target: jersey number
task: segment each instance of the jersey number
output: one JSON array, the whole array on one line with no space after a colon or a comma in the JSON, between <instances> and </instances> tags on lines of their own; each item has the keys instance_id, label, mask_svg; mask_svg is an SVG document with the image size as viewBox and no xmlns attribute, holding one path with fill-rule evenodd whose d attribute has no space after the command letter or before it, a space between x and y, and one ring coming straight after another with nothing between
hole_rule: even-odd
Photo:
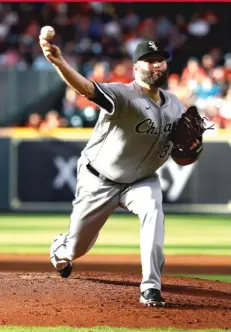
<instances>
[{"instance_id":1,"label":"jersey number","mask_svg":"<svg viewBox=\"0 0 231 332\"><path fill-rule=\"evenodd\" d=\"M165 158L170 155L172 148L172 144L166 144L163 149L163 151L157 156L161 159Z\"/></svg>"}]
</instances>

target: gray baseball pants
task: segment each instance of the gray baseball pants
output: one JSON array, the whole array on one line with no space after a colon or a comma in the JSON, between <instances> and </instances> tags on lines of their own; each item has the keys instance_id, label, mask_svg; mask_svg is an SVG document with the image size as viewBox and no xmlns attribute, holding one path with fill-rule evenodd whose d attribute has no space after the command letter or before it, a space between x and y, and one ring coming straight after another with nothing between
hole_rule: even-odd
<instances>
[{"instance_id":1,"label":"gray baseball pants","mask_svg":"<svg viewBox=\"0 0 231 332\"><path fill-rule=\"evenodd\" d=\"M76 259L82 256L89 251L96 242L99 232L109 217L120 204L134 214L138 215L140 222L140 245L142 272L141 292L151 288L155 288L161 290L161 269L164 262L163 248L164 240L164 217L162 207L162 193L158 176L153 176L129 185L117 184L103 180L90 172L80 158L78 162L77 173L77 182L75 198L73 202L73 210L70 218L69 233L58 236L51 245L51 261L56 269L62 269L68 262Z\"/></svg>"}]
</instances>

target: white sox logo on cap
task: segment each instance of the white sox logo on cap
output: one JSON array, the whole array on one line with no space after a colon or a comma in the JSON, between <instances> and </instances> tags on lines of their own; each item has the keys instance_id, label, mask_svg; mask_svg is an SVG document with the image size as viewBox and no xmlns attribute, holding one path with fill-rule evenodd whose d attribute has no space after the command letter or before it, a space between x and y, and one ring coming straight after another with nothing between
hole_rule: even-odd
<instances>
[{"instance_id":1,"label":"white sox logo on cap","mask_svg":"<svg viewBox=\"0 0 231 332\"><path fill-rule=\"evenodd\" d=\"M154 51L158 51L158 48L153 41L150 41L149 44L149 48L152 48Z\"/></svg>"}]
</instances>

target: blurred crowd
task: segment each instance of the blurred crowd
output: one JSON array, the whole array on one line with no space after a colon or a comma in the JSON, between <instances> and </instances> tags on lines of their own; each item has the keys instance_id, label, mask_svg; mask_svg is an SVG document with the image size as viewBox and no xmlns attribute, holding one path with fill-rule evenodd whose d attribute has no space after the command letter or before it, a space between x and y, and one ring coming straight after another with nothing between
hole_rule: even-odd
<instances>
[{"instance_id":1,"label":"blurred crowd","mask_svg":"<svg viewBox=\"0 0 231 332\"><path fill-rule=\"evenodd\" d=\"M56 31L55 43L60 46L64 56L70 64L88 78L100 82L110 82L114 81L128 83L133 79L133 73L131 57L138 42L147 39L158 41L173 54L173 59L169 64L170 72L168 84L165 88L179 97L186 106L194 104L198 107L202 115L212 122L219 128L231 127L231 62L231 52L222 49L217 33L222 22L218 14L210 10L203 10L191 13L189 17L177 13L170 16L143 10L142 12L127 4L91 2L71 3L29 3L0 3L0 69L14 69L22 71L27 69L40 70L54 70L53 66L44 58L38 43L38 37L41 27L45 25L52 25ZM56 109L49 110L45 116L38 113L31 113L24 126L47 130L59 127L93 127L98 118L99 109L96 105L67 87L60 106Z\"/></svg>"},{"instance_id":2,"label":"blurred crowd","mask_svg":"<svg viewBox=\"0 0 231 332\"><path fill-rule=\"evenodd\" d=\"M176 95L184 104L187 108L191 105L197 105L201 115L209 120L210 122L215 123L217 128L231 128L231 54L225 54L224 65L220 65L220 52L211 53L203 55L202 59L190 58L187 63L181 74L174 73L169 76L168 83L168 90Z\"/></svg>"}]
</instances>

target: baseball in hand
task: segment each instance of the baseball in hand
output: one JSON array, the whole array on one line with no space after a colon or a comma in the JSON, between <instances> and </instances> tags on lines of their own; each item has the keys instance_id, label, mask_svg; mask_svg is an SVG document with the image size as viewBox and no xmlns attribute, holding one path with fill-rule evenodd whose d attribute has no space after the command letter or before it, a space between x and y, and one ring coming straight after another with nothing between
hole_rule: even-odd
<instances>
[{"instance_id":1,"label":"baseball in hand","mask_svg":"<svg viewBox=\"0 0 231 332\"><path fill-rule=\"evenodd\" d=\"M43 28L42 26L40 33L41 37L48 40L54 38L55 34L55 31L53 27L51 26L44 26Z\"/></svg>"}]
</instances>

